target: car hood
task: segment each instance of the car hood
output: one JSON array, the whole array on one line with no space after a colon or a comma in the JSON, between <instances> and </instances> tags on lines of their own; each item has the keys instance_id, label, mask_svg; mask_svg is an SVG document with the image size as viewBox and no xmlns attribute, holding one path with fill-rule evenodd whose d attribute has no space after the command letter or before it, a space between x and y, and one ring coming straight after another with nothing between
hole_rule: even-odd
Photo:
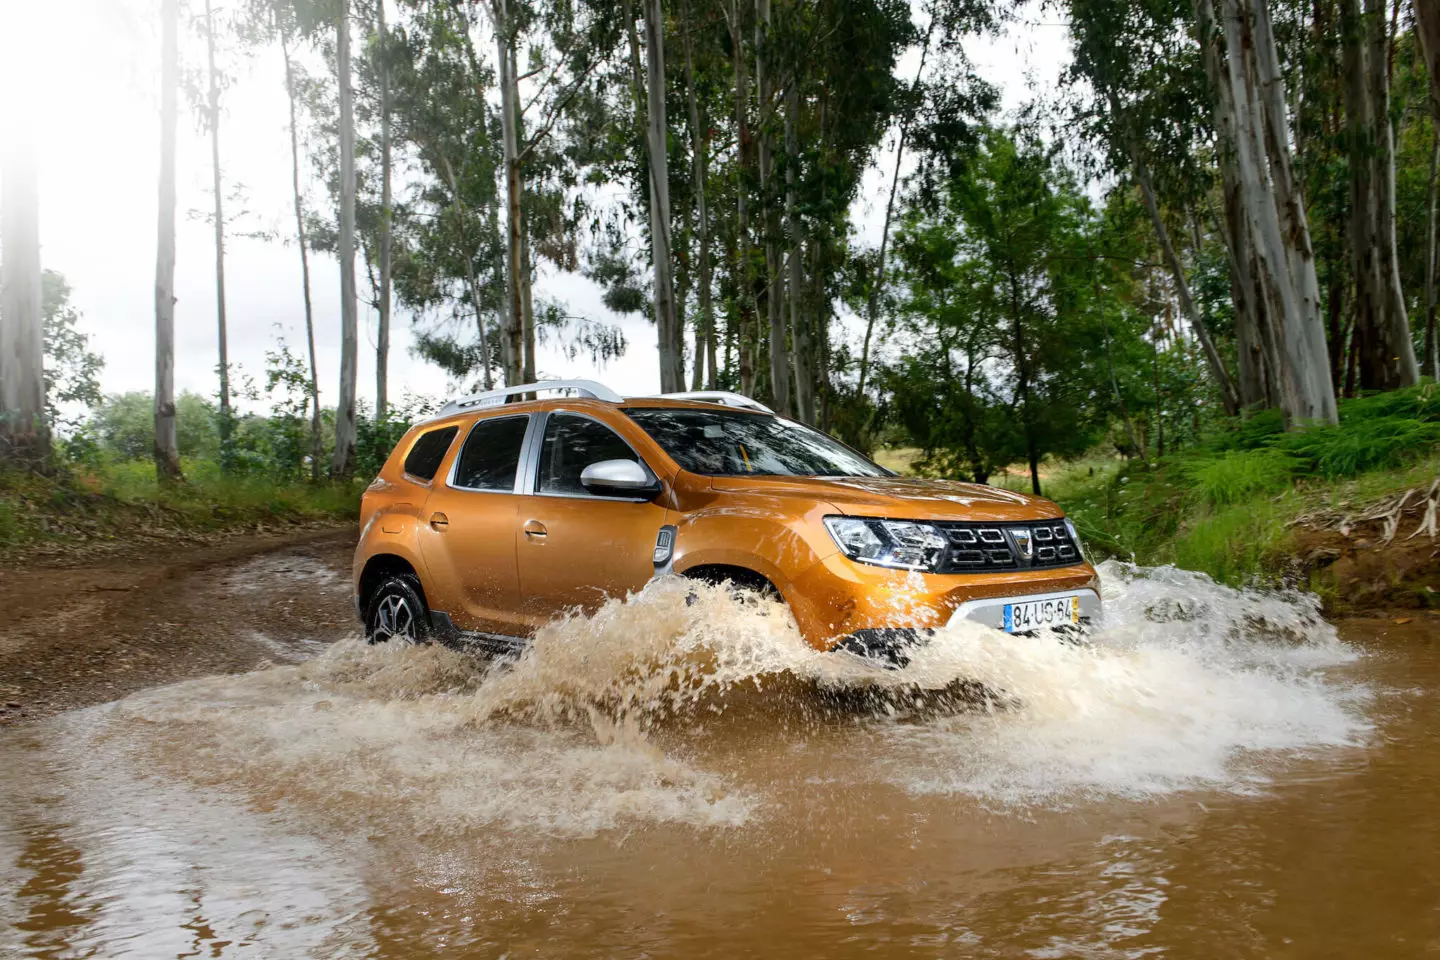
<instances>
[{"instance_id":1,"label":"car hood","mask_svg":"<svg viewBox=\"0 0 1440 960\"><path fill-rule=\"evenodd\" d=\"M1064 514L1055 504L1045 499L989 486L955 481L894 477L716 477L711 488L717 492L751 493L792 497L828 502L839 512L850 515L910 519L1002 521L1058 518Z\"/></svg>"}]
</instances>

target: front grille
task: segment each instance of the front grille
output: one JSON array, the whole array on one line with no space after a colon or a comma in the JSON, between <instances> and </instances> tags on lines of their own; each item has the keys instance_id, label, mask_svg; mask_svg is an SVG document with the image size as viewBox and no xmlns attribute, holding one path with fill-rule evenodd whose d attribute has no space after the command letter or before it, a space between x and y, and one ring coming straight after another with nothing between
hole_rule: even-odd
<instances>
[{"instance_id":1,"label":"front grille","mask_svg":"<svg viewBox=\"0 0 1440 960\"><path fill-rule=\"evenodd\" d=\"M1064 522L1048 520L1037 522L982 523L956 522L938 522L933 524L949 538L949 546L938 568L939 573L973 573L1023 569L1041 569L1073 565L1082 562L1079 546L1071 538Z\"/></svg>"}]
</instances>

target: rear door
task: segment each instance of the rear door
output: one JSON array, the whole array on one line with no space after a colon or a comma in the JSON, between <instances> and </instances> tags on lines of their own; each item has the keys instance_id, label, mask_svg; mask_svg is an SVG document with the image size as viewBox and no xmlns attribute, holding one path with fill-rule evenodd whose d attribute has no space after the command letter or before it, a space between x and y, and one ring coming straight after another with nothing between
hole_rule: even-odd
<instances>
[{"instance_id":1,"label":"rear door","mask_svg":"<svg viewBox=\"0 0 1440 960\"><path fill-rule=\"evenodd\" d=\"M519 610L519 589L516 558L519 465L532 418L529 414L491 416L474 422L446 475L435 483L423 509L419 529L420 547L435 586L429 599L433 611L445 613L460 629L516 636L525 634Z\"/></svg>"},{"instance_id":2,"label":"rear door","mask_svg":"<svg viewBox=\"0 0 1440 960\"><path fill-rule=\"evenodd\" d=\"M631 459L654 472L619 434L595 418L580 413L554 412L544 418L543 433L538 446L534 494L521 500L517 552L523 608L539 623L571 607L591 612L607 599L640 589L654 575L654 549L660 529L666 522L666 509L648 500L592 495L580 483L580 474L587 465L609 459Z\"/></svg>"}]
</instances>

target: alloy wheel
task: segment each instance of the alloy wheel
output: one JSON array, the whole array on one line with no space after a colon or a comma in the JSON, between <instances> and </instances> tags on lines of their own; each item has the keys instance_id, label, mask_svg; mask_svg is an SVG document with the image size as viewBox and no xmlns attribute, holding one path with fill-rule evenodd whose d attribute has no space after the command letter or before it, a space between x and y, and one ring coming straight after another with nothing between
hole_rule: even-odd
<instances>
[{"instance_id":1,"label":"alloy wheel","mask_svg":"<svg viewBox=\"0 0 1440 960\"><path fill-rule=\"evenodd\" d=\"M416 640L416 623L414 613L404 597L396 595L382 597L377 607L372 640L378 642L400 639L412 642Z\"/></svg>"}]
</instances>

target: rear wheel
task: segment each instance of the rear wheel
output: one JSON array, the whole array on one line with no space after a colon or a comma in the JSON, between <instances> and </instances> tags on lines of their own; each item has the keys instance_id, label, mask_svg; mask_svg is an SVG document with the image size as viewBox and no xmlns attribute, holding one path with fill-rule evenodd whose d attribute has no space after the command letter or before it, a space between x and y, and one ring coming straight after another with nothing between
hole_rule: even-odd
<instances>
[{"instance_id":1,"label":"rear wheel","mask_svg":"<svg viewBox=\"0 0 1440 960\"><path fill-rule=\"evenodd\" d=\"M367 607L365 622L367 640L371 643L387 642L393 640L408 642L426 642L430 635L428 611L424 602L418 578L410 574L397 574L384 579L371 596Z\"/></svg>"}]
</instances>

